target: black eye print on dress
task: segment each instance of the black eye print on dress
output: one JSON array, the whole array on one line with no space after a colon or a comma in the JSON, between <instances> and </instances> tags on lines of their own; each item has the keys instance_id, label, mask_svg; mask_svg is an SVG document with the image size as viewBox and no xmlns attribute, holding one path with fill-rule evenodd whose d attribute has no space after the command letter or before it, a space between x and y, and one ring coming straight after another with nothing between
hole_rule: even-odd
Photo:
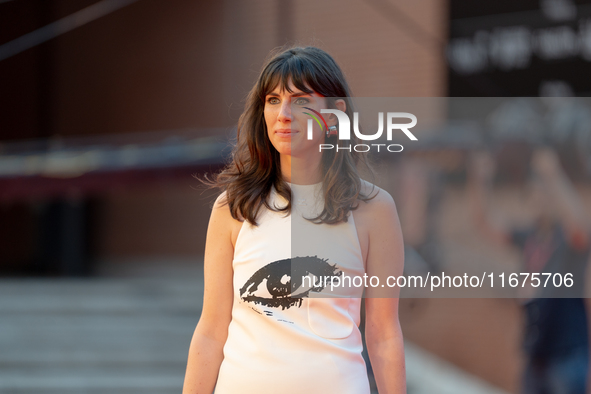
<instances>
[{"instance_id":1,"label":"black eye print on dress","mask_svg":"<svg viewBox=\"0 0 591 394\"><path fill-rule=\"evenodd\" d=\"M240 290L240 297L244 301L269 307L287 309L293 306L301 306L304 297L308 297L310 292L321 292L334 277L339 277L343 274L336 265L332 265L316 256L308 256L281 260L270 263L255 272ZM318 278L310 278L310 286L302 288L300 292L295 293L303 284L303 277L312 275Z\"/></svg>"}]
</instances>

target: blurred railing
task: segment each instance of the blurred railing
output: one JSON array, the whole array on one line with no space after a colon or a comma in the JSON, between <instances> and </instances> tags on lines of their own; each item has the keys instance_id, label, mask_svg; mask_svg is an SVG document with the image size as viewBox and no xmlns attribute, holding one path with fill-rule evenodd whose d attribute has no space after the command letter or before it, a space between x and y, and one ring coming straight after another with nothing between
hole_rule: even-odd
<instances>
[{"instance_id":1,"label":"blurred railing","mask_svg":"<svg viewBox=\"0 0 591 394\"><path fill-rule=\"evenodd\" d=\"M190 129L182 130L150 132L26 141L20 142L0 143L0 201L6 202L20 199L58 197L70 194L74 191L83 194L110 190L119 186L125 186L167 178L173 178L193 172L222 165L230 151L227 129L206 130Z\"/></svg>"}]
</instances>

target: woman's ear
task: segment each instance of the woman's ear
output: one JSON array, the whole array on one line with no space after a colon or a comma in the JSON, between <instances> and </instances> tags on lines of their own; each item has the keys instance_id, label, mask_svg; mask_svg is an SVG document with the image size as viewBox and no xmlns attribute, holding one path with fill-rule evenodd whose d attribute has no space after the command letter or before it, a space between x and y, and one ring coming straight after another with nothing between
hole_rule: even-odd
<instances>
[{"instance_id":1,"label":"woman's ear","mask_svg":"<svg viewBox=\"0 0 591 394\"><path fill-rule=\"evenodd\" d=\"M335 100L334 104L337 110L339 110L343 112L346 112L346 104L344 100L342 99L339 99ZM330 114L328 118L328 119L331 124L331 126L337 124L337 119L336 115L332 114Z\"/></svg>"},{"instance_id":2,"label":"woman's ear","mask_svg":"<svg viewBox=\"0 0 591 394\"><path fill-rule=\"evenodd\" d=\"M343 112L346 112L346 104L344 100L343 99L339 99L335 101L336 110L337 109Z\"/></svg>"}]
</instances>

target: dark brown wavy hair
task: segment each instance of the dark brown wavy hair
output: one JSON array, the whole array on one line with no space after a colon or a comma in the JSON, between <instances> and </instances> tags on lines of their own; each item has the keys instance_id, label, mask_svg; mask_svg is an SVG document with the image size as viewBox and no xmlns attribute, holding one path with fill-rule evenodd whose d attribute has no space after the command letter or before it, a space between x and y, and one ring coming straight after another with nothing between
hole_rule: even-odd
<instances>
[{"instance_id":1,"label":"dark brown wavy hair","mask_svg":"<svg viewBox=\"0 0 591 394\"><path fill-rule=\"evenodd\" d=\"M289 87L289 79L300 90L307 93L315 92L327 98L343 98L346 103L346 114L353 120L353 109L349 87L340 68L329 54L317 47L291 47L271 54L256 82L246 98L245 109L238 121L236 142L233 148L231 159L224 169L211 180L206 177L205 183L209 185L226 191L226 199L222 202L228 204L233 217L238 220L246 219L255 226L258 213L263 206L271 210L284 212L288 215L291 211L291 189L282 177L280 169L280 155L269 140L264 115L265 97L277 87L292 93ZM315 223L335 224L347 220L349 211L357 209L360 201L367 201L375 197L362 193L361 179L358 170L359 164L363 164L368 173L373 173L364 153L338 149L323 150L321 162L323 177L324 210L316 217L307 219ZM269 202L272 186L289 203L283 207L272 206ZM350 139L339 141L341 147L347 147L358 142L357 136ZM334 101L329 103L334 109Z\"/></svg>"}]
</instances>

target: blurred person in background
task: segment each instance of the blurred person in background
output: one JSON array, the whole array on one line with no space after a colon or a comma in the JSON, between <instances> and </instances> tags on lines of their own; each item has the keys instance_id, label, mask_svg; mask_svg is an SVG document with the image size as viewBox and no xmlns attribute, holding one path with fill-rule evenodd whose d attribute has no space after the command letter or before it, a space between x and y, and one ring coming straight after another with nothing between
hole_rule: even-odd
<instances>
[{"instance_id":1,"label":"blurred person in background","mask_svg":"<svg viewBox=\"0 0 591 394\"><path fill-rule=\"evenodd\" d=\"M442 263L440 260L442 255L440 243L437 234L437 222L444 190L444 175L441 169L446 162L439 157L443 152L428 150L424 152L413 152L406 156L398 166L401 173L400 185L401 195L400 199L402 209L401 213L405 242L406 257L405 274L416 274L425 276L429 272L441 272Z\"/></svg>"},{"instance_id":2,"label":"blurred person in background","mask_svg":"<svg viewBox=\"0 0 591 394\"><path fill-rule=\"evenodd\" d=\"M237 141L231 161L212 184L224 190L214 204L208 229L204 263L205 281L203 310L191 342L183 391L189 394L215 392L219 394L252 393L308 393L370 394L366 365L362 356L362 337L359 329L361 297L319 298L310 296L310 291L322 291L319 287L302 292L298 281L296 261L311 260L310 271L328 270L328 276L335 275L334 269L370 274L384 265L394 275L402 275L404 260L402 235L394 201L388 193L361 179L357 168L360 157L346 150L319 150L319 145L329 139L338 121L334 114L326 115L326 125L313 123L312 139L307 138L307 111L319 113L323 108L335 108L352 117L349 88L340 69L331 56L316 47L287 49L268 60L247 99L244 112L239 121ZM404 350L398 315L398 297L369 297L365 298L365 339L380 393L406 393ZM294 244L301 248L297 253L292 250ZM355 139L338 143L352 144ZM292 296L298 289L300 298Z\"/></svg>"},{"instance_id":3,"label":"blurred person in background","mask_svg":"<svg viewBox=\"0 0 591 394\"><path fill-rule=\"evenodd\" d=\"M503 229L493 222L486 203L493 177L495 164L491 156L486 153L474 154L469 172L469 184L473 217L478 228L488 239L505 246L511 245L519 249L522 256L523 266L520 272L534 273L573 274L574 285L570 288L548 286L528 287L530 294L524 294L525 326L523 336L523 347L526 357L526 364L522 382L523 394L586 394L589 359L588 305L584 297L585 274L590 252L590 228L583 204L569 179L563 171L557 154L549 148L538 148L533 153L530 166L533 173L528 182L528 197L524 209L530 208L533 212L532 222L527 226Z\"/></svg>"}]
</instances>

